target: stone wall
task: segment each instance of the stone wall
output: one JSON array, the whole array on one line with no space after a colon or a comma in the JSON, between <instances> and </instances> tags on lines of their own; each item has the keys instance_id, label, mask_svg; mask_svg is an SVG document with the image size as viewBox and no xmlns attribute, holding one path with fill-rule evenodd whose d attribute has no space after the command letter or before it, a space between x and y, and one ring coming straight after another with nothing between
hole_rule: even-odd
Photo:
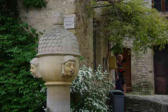
<instances>
[{"instance_id":1,"label":"stone wall","mask_svg":"<svg viewBox=\"0 0 168 112\"><path fill-rule=\"evenodd\" d=\"M153 66L154 68L153 60L154 62L153 58L154 54L153 56L153 51L152 49L148 49L145 53L141 53L139 54L138 55L132 52L131 59L132 57L131 62L131 70L132 82L133 92L136 92L138 94L154 94L154 70ZM152 0L143 0L146 1L148 3L147 6L147 7L151 8L152 6Z\"/></svg>"},{"instance_id":2,"label":"stone wall","mask_svg":"<svg viewBox=\"0 0 168 112\"><path fill-rule=\"evenodd\" d=\"M129 95L131 96L126 96L125 99L125 109L126 111L124 112L168 112L168 97L166 96L158 96L160 95L156 96L158 95L154 96L133 96Z\"/></svg>"},{"instance_id":3,"label":"stone wall","mask_svg":"<svg viewBox=\"0 0 168 112\"><path fill-rule=\"evenodd\" d=\"M131 73L132 85L133 93L140 94L154 94L154 67L153 60L154 62L153 57L154 57L153 53L153 50L148 48L146 52L140 52L142 53L138 52L138 53L132 51L131 54ZM132 46L133 41L127 38L126 39L124 42L124 44L126 48L131 48Z\"/></svg>"},{"instance_id":4,"label":"stone wall","mask_svg":"<svg viewBox=\"0 0 168 112\"><path fill-rule=\"evenodd\" d=\"M70 30L72 32L77 36L79 42L80 48L80 52L84 59L85 60L81 61L81 64L85 64L89 66L93 66L93 38L92 33L93 35L92 26L92 20L91 16L89 19L87 8L90 4L89 0L48 0L47 3L46 7L41 9L37 9L31 8L33 9L27 9L22 6L20 2L19 4L19 8L20 14L21 19L26 22L31 26L37 30L43 33L48 29L52 27L56 24L60 22L60 18L61 20L66 15L76 14L75 24L75 28ZM61 18L60 17L61 15L63 17Z\"/></svg>"},{"instance_id":5,"label":"stone wall","mask_svg":"<svg viewBox=\"0 0 168 112\"><path fill-rule=\"evenodd\" d=\"M85 59L81 60L81 64L83 64L93 67L93 15L90 15L90 10L91 12L90 5L90 0L76 0L76 13L77 17L76 32L76 36L80 38L78 38L80 47L81 54L84 58Z\"/></svg>"},{"instance_id":6,"label":"stone wall","mask_svg":"<svg viewBox=\"0 0 168 112\"><path fill-rule=\"evenodd\" d=\"M47 2L47 6L44 8L40 9L36 9L32 8L33 9L27 9L22 6L20 2L19 4L20 8L19 10L20 12L20 16L22 20L26 22L34 28L39 31L44 32L45 32L45 30L51 27L56 24L59 20L60 15L64 16L65 15L70 14L74 14L75 12L76 7L75 0L48 0Z\"/></svg>"},{"instance_id":7,"label":"stone wall","mask_svg":"<svg viewBox=\"0 0 168 112\"><path fill-rule=\"evenodd\" d=\"M134 55L136 54L132 53L131 67L132 83L133 91L138 93L139 94L153 94L154 92L154 76L153 59L153 51L150 49L148 49L146 53L142 53L138 55Z\"/></svg>"},{"instance_id":8,"label":"stone wall","mask_svg":"<svg viewBox=\"0 0 168 112\"><path fill-rule=\"evenodd\" d=\"M97 59L95 59L96 63L96 66L101 65L103 66L106 62L104 61L107 61L108 51L108 43L107 39L104 38L101 33L101 27L100 29L98 25L96 29L98 31L94 32L97 34L95 34L96 38L95 36L96 40L96 43L95 41L96 47L95 45L96 49L95 47L96 51L95 49L95 57L93 57Z\"/></svg>"},{"instance_id":9,"label":"stone wall","mask_svg":"<svg viewBox=\"0 0 168 112\"><path fill-rule=\"evenodd\" d=\"M20 5L20 16L22 20L26 22L34 28L41 32L45 32L45 31L53 26L60 21L58 17L71 14L76 14L76 20L75 22L76 26L75 28L70 30L71 31L77 36L79 42L81 55L84 57L81 61L81 65L85 64L89 66L93 66L93 54L94 56L93 49L94 51L93 46L95 45L95 60L97 67L99 64L103 65L107 62L108 48L108 41L105 39L101 37L103 37L103 33L101 33L101 9L96 9L96 21L99 21L99 24L95 27L94 32L94 34L96 29L96 34L94 35L96 40L95 44L93 44L93 18L89 11L90 4L89 0L48 0L48 2L46 8L38 9L29 9L29 10ZM153 54L151 50L147 50L149 51L145 54L138 56L134 56L132 52L131 68L132 74L131 72L133 90L138 92L138 94L143 94L141 93L149 94L153 93L154 89L154 83L153 62ZM131 47L130 43L132 42L129 40L125 43L126 47Z\"/></svg>"},{"instance_id":10,"label":"stone wall","mask_svg":"<svg viewBox=\"0 0 168 112\"><path fill-rule=\"evenodd\" d=\"M101 17L102 19L101 13L102 15L102 10L101 8L97 8L93 11L95 11L94 20L94 36L93 34L94 38L93 36L94 40L94 45L95 53L94 51L95 55L94 53L95 64L96 66L100 65L104 66L105 69L108 70L107 66L105 66L106 60L107 62L108 52L108 40L105 38L104 37L103 30L101 26L102 22L101 24Z\"/></svg>"}]
</instances>

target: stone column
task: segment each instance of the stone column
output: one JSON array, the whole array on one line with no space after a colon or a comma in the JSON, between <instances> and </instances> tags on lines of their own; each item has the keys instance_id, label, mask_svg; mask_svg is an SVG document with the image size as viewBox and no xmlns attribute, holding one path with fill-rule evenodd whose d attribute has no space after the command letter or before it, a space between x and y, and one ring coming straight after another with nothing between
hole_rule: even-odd
<instances>
[{"instance_id":1,"label":"stone column","mask_svg":"<svg viewBox=\"0 0 168 112\"><path fill-rule=\"evenodd\" d=\"M68 85L47 85L47 107L49 112L70 112L70 86Z\"/></svg>"}]
</instances>

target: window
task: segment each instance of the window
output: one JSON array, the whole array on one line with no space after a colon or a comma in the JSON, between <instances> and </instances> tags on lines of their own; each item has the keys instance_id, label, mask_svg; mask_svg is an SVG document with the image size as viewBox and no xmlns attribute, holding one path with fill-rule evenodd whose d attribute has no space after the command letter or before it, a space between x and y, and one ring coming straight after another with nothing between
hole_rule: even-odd
<instances>
[{"instance_id":1,"label":"window","mask_svg":"<svg viewBox=\"0 0 168 112\"><path fill-rule=\"evenodd\" d=\"M153 4L153 8L155 8L159 11L163 12L168 11L168 0L152 0Z\"/></svg>"}]
</instances>

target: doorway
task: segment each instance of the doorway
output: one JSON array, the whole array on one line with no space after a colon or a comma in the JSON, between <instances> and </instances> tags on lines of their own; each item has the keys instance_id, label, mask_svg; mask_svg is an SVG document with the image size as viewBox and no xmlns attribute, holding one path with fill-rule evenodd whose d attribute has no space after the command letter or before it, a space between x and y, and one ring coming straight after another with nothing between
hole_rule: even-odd
<instances>
[{"instance_id":1,"label":"doorway","mask_svg":"<svg viewBox=\"0 0 168 112\"><path fill-rule=\"evenodd\" d=\"M155 93L158 94L168 94L168 45L166 45L164 49L160 50L159 49L158 45L157 47L154 47L154 71L155 87Z\"/></svg>"},{"instance_id":2,"label":"doorway","mask_svg":"<svg viewBox=\"0 0 168 112\"><path fill-rule=\"evenodd\" d=\"M123 55L124 61L123 65L123 69L125 72L124 73L124 77L126 85L127 92L130 92L132 90L131 75L131 49L127 48L124 48L122 55Z\"/></svg>"}]
</instances>

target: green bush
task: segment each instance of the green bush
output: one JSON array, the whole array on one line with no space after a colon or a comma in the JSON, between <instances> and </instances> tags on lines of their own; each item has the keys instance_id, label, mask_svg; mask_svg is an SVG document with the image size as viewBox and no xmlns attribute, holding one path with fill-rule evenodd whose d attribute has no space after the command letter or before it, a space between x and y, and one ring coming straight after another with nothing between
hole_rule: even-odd
<instances>
[{"instance_id":1,"label":"green bush","mask_svg":"<svg viewBox=\"0 0 168 112\"><path fill-rule=\"evenodd\" d=\"M19 13L17 4L19 0L0 0L0 55L0 112L36 112L43 111L43 110L42 106L45 105L45 88L42 80L35 79L31 76L29 71L30 67L29 61L34 57L35 53L36 43L38 35L36 33L34 29L30 29L30 27L26 24L22 24L22 23L18 18ZM27 0L23 0L24 4L27 7L43 7L44 5L44 0L29 0L29 3Z\"/></svg>"},{"instance_id":2,"label":"green bush","mask_svg":"<svg viewBox=\"0 0 168 112\"><path fill-rule=\"evenodd\" d=\"M72 112L107 112L108 107L107 107L106 103L107 99L107 95L110 89L111 87L112 89L112 84L110 83L108 79L108 75L107 72L103 72L102 68L100 65L95 72L90 68L85 67L87 66L83 66L79 71L77 78L73 82L73 84L71 88L71 108Z\"/></svg>"},{"instance_id":3,"label":"green bush","mask_svg":"<svg viewBox=\"0 0 168 112\"><path fill-rule=\"evenodd\" d=\"M36 79L35 79L31 76L29 71L30 67L29 61L34 57L35 53L36 44L37 36L34 29L30 30L30 32L24 31L27 29L28 31L28 26L25 24L20 24L20 21L10 17L0 16L0 69L1 67L0 74L0 112L38 112L43 110L42 107L44 105L45 101L45 88L43 84L43 81Z\"/></svg>"}]
</instances>

